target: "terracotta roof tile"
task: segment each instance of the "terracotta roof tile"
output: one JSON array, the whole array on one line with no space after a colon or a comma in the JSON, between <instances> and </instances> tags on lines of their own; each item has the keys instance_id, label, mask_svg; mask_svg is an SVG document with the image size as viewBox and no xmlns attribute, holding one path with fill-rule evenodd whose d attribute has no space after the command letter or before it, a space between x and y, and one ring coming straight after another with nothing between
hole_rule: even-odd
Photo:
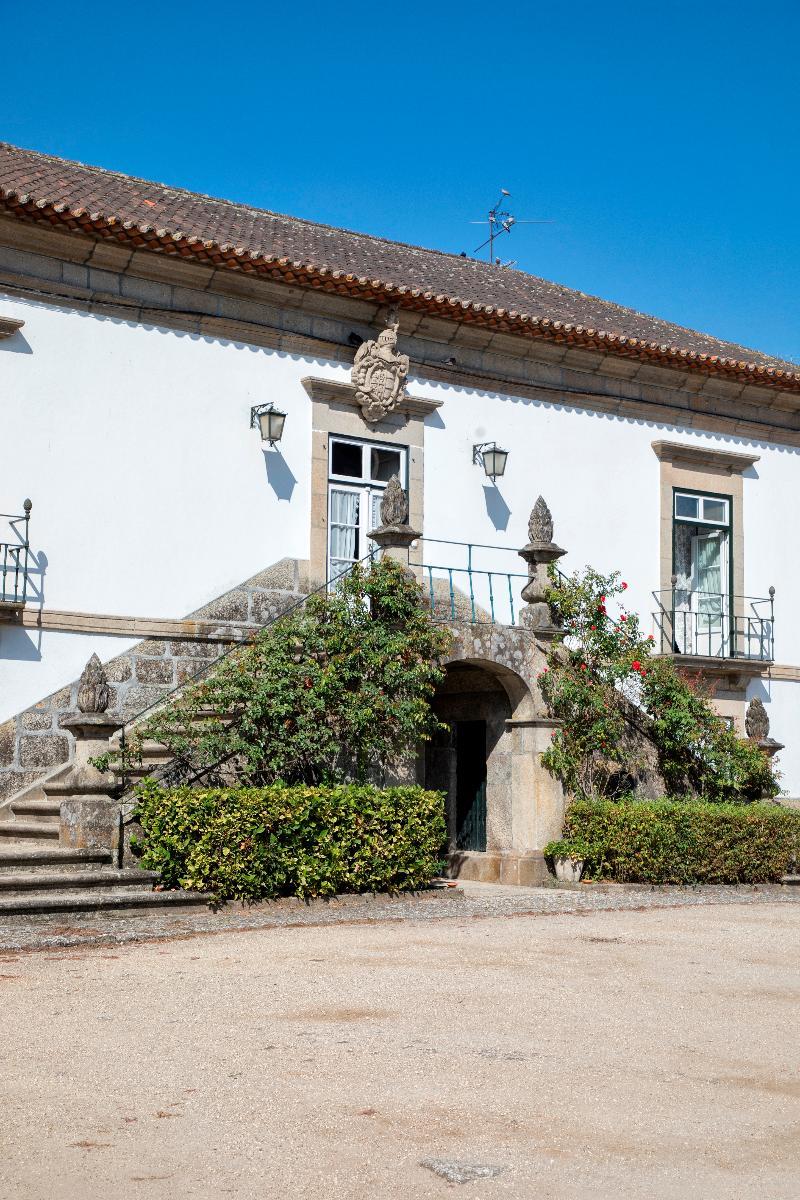
<instances>
[{"instance_id":1,"label":"terracotta roof tile","mask_svg":"<svg viewBox=\"0 0 800 1200\"><path fill-rule=\"evenodd\" d=\"M513 269L320 224L50 156L0 143L0 204L20 216L56 223L100 235L241 269L268 268L307 286L322 286L347 293L394 296L444 316L492 323L507 330L608 349L645 358L662 359L746 378L749 374L794 390L800 385L800 374L794 364L635 311Z\"/></svg>"}]
</instances>

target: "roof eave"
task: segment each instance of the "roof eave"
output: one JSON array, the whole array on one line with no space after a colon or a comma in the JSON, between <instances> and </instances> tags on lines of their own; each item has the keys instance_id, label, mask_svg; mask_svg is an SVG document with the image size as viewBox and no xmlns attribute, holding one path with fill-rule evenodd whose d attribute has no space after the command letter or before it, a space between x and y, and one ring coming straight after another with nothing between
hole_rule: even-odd
<instances>
[{"instance_id":1,"label":"roof eave","mask_svg":"<svg viewBox=\"0 0 800 1200\"><path fill-rule=\"evenodd\" d=\"M20 219L64 227L72 232L113 241L141 250L197 261L219 268L261 275L299 286L356 298L376 300L499 331L637 359L641 361L800 394L800 373L690 350L497 307L377 279L371 279L322 265L260 254L210 240L122 220L117 217L40 200L0 187L0 207Z\"/></svg>"}]
</instances>

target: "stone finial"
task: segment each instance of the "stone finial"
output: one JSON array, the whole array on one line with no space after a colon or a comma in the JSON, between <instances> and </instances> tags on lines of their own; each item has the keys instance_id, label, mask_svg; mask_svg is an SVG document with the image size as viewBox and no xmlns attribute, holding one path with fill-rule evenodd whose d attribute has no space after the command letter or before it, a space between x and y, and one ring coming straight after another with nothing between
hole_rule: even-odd
<instances>
[{"instance_id":1,"label":"stone finial","mask_svg":"<svg viewBox=\"0 0 800 1200\"><path fill-rule=\"evenodd\" d=\"M396 351L399 321L395 312L390 312L387 326L376 339L363 342L357 350L351 374L352 384L357 388L356 397L366 421L376 422L384 418L395 409L403 398L410 362L409 357Z\"/></svg>"},{"instance_id":2,"label":"stone finial","mask_svg":"<svg viewBox=\"0 0 800 1200\"><path fill-rule=\"evenodd\" d=\"M547 545L553 542L554 527L552 515L544 499L540 494L531 513L528 526L529 540L532 545Z\"/></svg>"},{"instance_id":3,"label":"stone finial","mask_svg":"<svg viewBox=\"0 0 800 1200\"><path fill-rule=\"evenodd\" d=\"M80 678L77 700L79 710L83 713L104 713L108 707L110 700L110 693L107 678L97 654L93 654L88 661Z\"/></svg>"},{"instance_id":4,"label":"stone finial","mask_svg":"<svg viewBox=\"0 0 800 1200\"><path fill-rule=\"evenodd\" d=\"M401 486L397 475L393 475L389 479L382 498L380 506L381 521L383 526L404 526L408 518L409 507L407 495Z\"/></svg>"},{"instance_id":5,"label":"stone finial","mask_svg":"<svg viewBox=\"0 0 800 1200\"><path fill-rule=\"evenodd\" d=\"M753 741L764 742L769 737L770 725L769 717L762 701L758 697L754 697L750 700L745 717L745 726L747 737Z\"/></svg>"}]
</instances>

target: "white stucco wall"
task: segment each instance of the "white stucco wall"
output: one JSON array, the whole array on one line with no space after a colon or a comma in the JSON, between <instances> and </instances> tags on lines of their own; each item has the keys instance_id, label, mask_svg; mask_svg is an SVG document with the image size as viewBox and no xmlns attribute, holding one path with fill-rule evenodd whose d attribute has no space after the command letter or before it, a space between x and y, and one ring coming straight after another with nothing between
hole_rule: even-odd
<instances>
[{"instance_id":1,"label":"white stucco wall","mask_svg":"<svg viewBox=\"0 0 800 1200\"><path fill-rule=\"evenodd\" d=\"M324 364L263 349L1 297L0 314L26 321L21 334L0 343L0 510L20 512L25 496L32 498L31 543L45 574L33 577L49 609L178 619L285 556L307 558L309 541L311 405L299 379L322 371ZM92 649L107 658L132 644L121 639L0 628L0 721L76 678ZM249 429L251 406L272 400L289 413L279 451L263 450L257 431Z\"/></svg>"},{"instance_id":2,"label":"white stucco wall","mask_svg":"<svg viewBox=\"0 0 800 1200\"><path fill-rule=\"evenodd\" d=\"M31 546L43 565L44 604L49 608L148 617L181 617L285 556L304 558L309 554L311 405L300 380L307 375L349 378L343 365L0 296L0 314L25 320L23 332L0 344L0 509L19 511L24 496L32 498ZM628 604L642 613L645 632L652 629L653 590L659 588L659 463L650 445L657 438L756 451L762 457L744 483L746 590L759 596L776 586L776 659L800 665L800 560L790 545L800 505L800 455L795 451L556 405L414 380L410 390L445 403L425 424L425 537L508 546L508 555L478 552L477 564L525 572L514 551L527 541L527 521L534 498L542 492L554 513L556 540L568 550L565 570L590 563L602 570L620 569L629 585ZM131 645L123 639L0 628L0 721L76 677L92 649L107 659ZM800 683L751 687L768 702L775 737L787 743L785 786L800 795ZM257 433L249 429L250 406L272 400L289 414L279 452L263 451ZM472 460L472 444L493 439L510 451L506 474L494 489ZM425 544L426 561L464 562L461 552Z\"/></svg>"}]
</instances>

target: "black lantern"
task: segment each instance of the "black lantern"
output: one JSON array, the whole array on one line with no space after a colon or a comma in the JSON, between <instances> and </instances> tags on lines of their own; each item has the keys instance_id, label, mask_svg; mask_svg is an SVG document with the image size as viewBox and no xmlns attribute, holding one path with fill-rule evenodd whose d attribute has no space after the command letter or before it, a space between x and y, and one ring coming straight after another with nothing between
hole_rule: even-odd
<instances>
[{"instance_id":1,"label":"black lantern","mask_svg":"<svg viewBox=\"0 0 800 1200\"><path fill-rule=\"evenodd\" d=\"M473 464L483 465L486 474L493 482L504 475L509 452L498 447L496 442L479 443L473 446Z\"/></svg>"},{"instance_id":2,"label":"black lantern","mask_svg":"<svg viewBox=\"0 0 800 1200\"><path fill-rule=\"evenodd\" d=\"M272 404L251 407L251 416L250 427L259 429L261 440L273 446L281 440L287 413L278 411Z\"/></svg>"}]
</instances>

